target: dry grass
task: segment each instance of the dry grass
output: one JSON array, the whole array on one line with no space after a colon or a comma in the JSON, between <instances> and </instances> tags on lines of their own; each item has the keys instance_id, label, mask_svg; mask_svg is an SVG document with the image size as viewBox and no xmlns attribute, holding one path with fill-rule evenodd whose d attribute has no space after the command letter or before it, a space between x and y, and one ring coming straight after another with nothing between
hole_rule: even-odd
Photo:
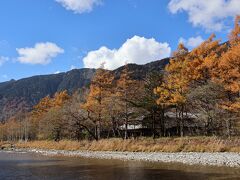
<instances>
[{"instance_id":1,"label":"dry grass","mask_svg":"<svg viewBox=\"0 0 240 180\"><path fill-rule=\"evenodd\" d=\"M142 152L240 152L240 138L227 139L223 139L214 137L187 137L185 138L162 138L154 140L150 138L141 138L137 140L131 139L127 140L117 139L106 139L98 141L81 141L79 142L75 141L63 140L59 142L47 141L19 142L15 144L17 148L34 148L45 149L68 150L80 150L103 151L119 151Z\"/></svg>"}]
</instances>

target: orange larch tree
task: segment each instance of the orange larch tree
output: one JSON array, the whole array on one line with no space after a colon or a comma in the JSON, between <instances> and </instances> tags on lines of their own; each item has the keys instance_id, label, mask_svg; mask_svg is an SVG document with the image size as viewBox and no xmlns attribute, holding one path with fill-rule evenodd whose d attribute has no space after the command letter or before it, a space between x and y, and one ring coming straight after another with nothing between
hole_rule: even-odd
<instances>
[{"instance_id":1,"label":"orange larch tree","mask_svg":"<svg viewBox=\"0 0 240 180\"><path fill-rule=\"evenodd\" d=\"M214 40L215 36L213 33L209 38L197 47L190 52L187 57L188 61L189 61L188 65L185 70L187 71L187 75L190 81L193 81L194 83L203 84L205 83L215 76L216 76L216 69L219 62L219 59L224 51L226 51L227 45L225 44L220 45L220 40Z\"/></svg>"},{"instance_id":2,"label":"orange larch tree","mask_svg":"<svg viewBox=\"0 0 240 180\"><path fill-rule=\"evenodd\" d=\"M220 58L220 62L218 66L218 80L225 86L226 90L228 90L234 93L240 93L240 16L237 16L235 20L235 26L231 33L229 37L230 46L227 52L223 53L222 57Z\"/></svg>"},{"instance_id":3,"label":"orange larch tree","mask_svg":"<svg viewBox=\"0 0 240 180\"><path fill-rule=\"evenodd\" d=\"M138 92L141 83L137 80L134 80L133 77L131 77L132 72L129 69L129 65L126 64L122 72L121 73L120 77L117 81L116 94L117 97L120 101L119 105L121 109L122 113L124 129L124 139L127 139L128 137L128 129L129 123L131 119L131 115L134 108L133 103L134 99L137 95L137 90Z\"/></svg>"},{"instance_id":4,"label":"orange larch tree","mask_svg":"<svg viewBox=\"0 0 240 180\"><path fill-rule=\"evenodd\" d=\"M236 115L232 117L227 121L227 124L230 124L234 122L235 124L239 124L240 122L240 68L240 16L236 16L234 28L230 34L229 39L229 49L224 53L223 54L218 65L218 75L216 78L217 82L221 83L225 88L227 92L228 96L228 100L223 101L221 105L220 106L224 109L228 111L228 113L232 113ZM234 119L234 121L231 120Z\"/></svg>"},{"instance_id":5,"label":"orange larch tree","mask_svg":"<svg viewBox=\"0 0 240 180\"><path fill-rule=\"evenodd\" d=\"M31 117L30 119L31 123L31 127L34 132L35 135L33 136L39 136L40 131L41 127L41 120L44 119L44 116L53 109L60 109L69 98L70 98L66 90L61 92L59 92L55 93L54 97L52 98L49 96L47 96L40 100L38 104L34 106L34 107L31 113ZM53 119L52 120L53 122Z\"/></svg>"},{"instance_id":6,"label":"orange larch tree","mask_svg":"<svg viewBox=\"0 0 240 180\"><path fill-rule=\"evenodd\" d=\"M165 76L164 83L155 89L155 93L159 95L159 100L158 98L157 103L160 105L164 104L170 106L176 106L176 116L178 117L179 121L179 125L180 135L183 136L184 134L183 130L184 122L183 114L185 110L186 95L188 88L189 84L189 80L187 75L186 73L186 69L188 65L188 62L186 58L188 54L188 50L185 48L183 44L179 44L178 49L173 54L174 58L171 59L169 64L166 66L165 71Z\"/></svg>"},{"instance_id":7,"label":"orange larch tree","mask_svg":"<svg viewBox=\"0 0 240 180\"><path fill-rule=\"evenodd\" d=\"M88 112L89 116L89 117L95 124L95 135L99 141L100 137L101 139L101 126L102 126L104 122L103 116L104 116L103 112L104 106L104 102L107 97L110 96L110 91L114 77L112 73L111 72L106 70L102 67L97 70L97 71L91 82L89 95L88 96L86 102L82 107L84 109Z\"/></svg>"}]
</instances>

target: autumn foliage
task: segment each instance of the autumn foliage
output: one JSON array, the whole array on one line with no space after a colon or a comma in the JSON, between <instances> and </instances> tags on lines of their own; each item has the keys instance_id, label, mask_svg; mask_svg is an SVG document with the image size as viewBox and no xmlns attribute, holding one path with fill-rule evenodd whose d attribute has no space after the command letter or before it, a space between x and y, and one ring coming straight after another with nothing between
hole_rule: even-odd
<instances>
[{"instance_id":1,"label":"autumn foliage","mask_svg":"<svg viewBox=\"0 0 240 180\"><path fill-rule=\"evenodd\" d=\"M131 69L131 64L123 66L120 74L114 74L114 71L105 70L103 66L97 69L89 87L81 89L71 94L66 91L58 92L54 95L45 97L38 102L33 108L31 112L22 112L13 117L7 122L0 125L0 139L5 140L44 140L49 139L57 141L63 139L80 140L84 139L95 140L112 137L117 138L127 139L132 137L136 138L140 136L164 137L173 136L195 136L199 135L210 136L225 136L230 138L239 135L240 119L240 16L236 16L235 25L229 36L229 41L223 43L212 34L208 39L195 48L190 51L183 44L179 44L177 50L173 52L172 57L163 72L149 72L144 79L139 79L133 76L133 72Z\"/></svg>"},{"instance_id":2,"label":"autumn foliage","mask_svg":"<svg viewBox=\"0 0 240 180\"><path fill-rule=\"evenodd\" d=\"M230 118L225 116L226 119L228 135L230 135L230 124L239 123L239 112L240 102L239 98L240 94L240 27L240 16L237 16L235 22L235 26L230 35L229 42L222 44L221 45L219 40L214 40L215 35L211 35L207 40L190 52L187 51L183 44L179 44L178 50L173 53L173 57L170 61L169 65L166 66L165 71L165 81L155 89L155 93L159 95L158 104L166 104L176 106L176 108L180 113L179 117L180 121L180 132L183 114L188 112L187 105L187 94L191 93L191 89L201 87L213 82L222 86L224 91L221 91L221 99L215 104L217 108L228 111L228 116L234 116L229 112L236 113L236 116ZM216 93L220 93L218 91L216 88ZM206 111L210 111L207 108Z\"/></svg>"}]
</instances>

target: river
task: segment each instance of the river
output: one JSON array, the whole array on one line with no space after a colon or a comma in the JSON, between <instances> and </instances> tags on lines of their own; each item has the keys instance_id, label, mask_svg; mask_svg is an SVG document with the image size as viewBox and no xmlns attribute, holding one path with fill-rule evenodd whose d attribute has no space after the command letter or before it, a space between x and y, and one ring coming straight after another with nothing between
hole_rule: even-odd
<instances>
[{"instance_id":1,"label":"river","mask_svg":"<svg viewBox=\"0 0 240 180\"><path fill-rule=\"evenodd\" d=\"M69 180L73 179L100 180L146 180L162 180L166 179L171 180L187 180L226 179L231 180L240 179L240 169L235 168L221 167L195 166L190 166L179 164L153 163L132 161L108 160L102 160L71 157L49 157L34 153L14 152L10 152L0 151L0 180L23 180L28 179L35 180Z\"/></svg>"}]
</instances>

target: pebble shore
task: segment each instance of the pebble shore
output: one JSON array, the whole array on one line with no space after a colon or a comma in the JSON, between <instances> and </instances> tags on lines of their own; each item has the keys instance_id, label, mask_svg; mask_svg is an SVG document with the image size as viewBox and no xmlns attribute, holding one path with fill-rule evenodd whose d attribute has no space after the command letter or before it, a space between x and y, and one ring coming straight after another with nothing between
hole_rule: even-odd
<instances>
[{"instance_id":1,"label":"pebble shore","mask_svg":"<svg viewBox=\"0 0 240 180\"><path fill-rule=\"evenodd\" d=\"M220 166L236 167L240 168L240 153L223 152L215 153L208 153L190 152L168 153L163 153L159 152L155 153L141 152L121 152L99 151L77 151L55 150L51 150L29 149L19 149L15 151L22 151L35 153L39 153L43 155L52 156L59 155L68 156L72 156L88 158L105 159L131 160L140 161L158 162L171 163L181 163L189 165L199 165Z\"/></svg>"}]
</instances>

